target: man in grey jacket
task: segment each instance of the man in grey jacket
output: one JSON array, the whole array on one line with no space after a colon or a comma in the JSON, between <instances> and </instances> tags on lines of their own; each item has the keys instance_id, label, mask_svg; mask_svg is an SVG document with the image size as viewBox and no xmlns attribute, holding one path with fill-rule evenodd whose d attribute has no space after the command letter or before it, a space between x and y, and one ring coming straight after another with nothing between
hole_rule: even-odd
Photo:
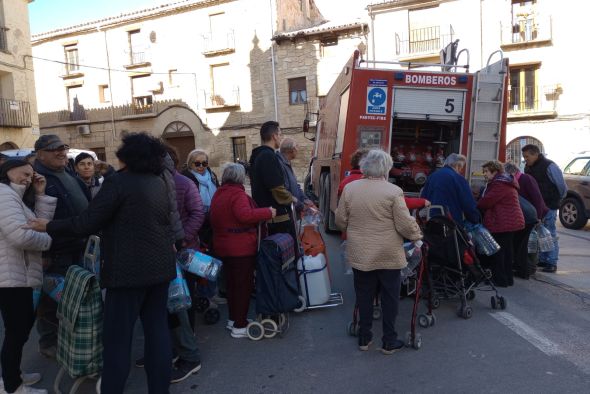
<instances>
[{"instance_id":1,"label":"man in grey jacket","mask_svg":"<svg viewBox=\"0 0 590 394\"><path fill-rule=\"evenodd\" d=\"M292 167L291 162L297 157L298 149L296 141L292 138L287 137L282 140L277 155L283 171L286 189L297 199L295 206L297 213L301 212L305 205L314 205L306 196L298 183Z\"/></svg>"}]
</instances>

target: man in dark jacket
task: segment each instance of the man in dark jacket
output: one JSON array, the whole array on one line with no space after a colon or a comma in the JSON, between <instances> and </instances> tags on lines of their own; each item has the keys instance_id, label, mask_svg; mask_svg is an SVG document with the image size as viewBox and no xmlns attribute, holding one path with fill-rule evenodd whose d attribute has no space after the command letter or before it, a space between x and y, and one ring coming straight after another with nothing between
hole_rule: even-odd
<instances>
[{"instance_id":1,"label":"man in dark jacket","mask_svg":"<svg viewBox=\"0 0 590 394\"><path fill-rule=\"evenodd\" d=\"M448 156L445 161L445 166L428 177L427 181L420 196L430 201L432 205L441 205L449 209L452 217L456 223L462 225L465 219L473 223L479 223L480 217L472 192L467 181L461 174L466 162L465 156L453 153Z\"/></svg>"},{"instance_id":2,"label":"man in dark jacket","mask_svg":"<svg viewBox=\"0 0 590 394\"><path fill-rule=\"evenodd\" d=\"M57 135L43 135L35 143L36 158L34 166L35 171L44 176L47 180L46 194L57 198L57 205L54 217L55 220L65 219L76 216L86 209L91 198L89 190L84 183L67 169L68 159L67 155L69 146L61 141ZM71 265L81 263L85 245L85 237L68 235L53 236L53 241L50 250L43 253L45 272L58 274L64 276ZM56 350L58 321L56 317L57 303L46 295L42 295L38 307L37 329L39 333L39 352L46 357L54 358Z\"/></svg>"},{"instance_id":3,"label":"man in dark jacket","mask_svg":"<svg viewBox=\"0 0 590 394\"><path fill-rule=\"evenodd\" d=\"M559 253L559 248L556 230L557 211L561 200L566 196L567 189L562 172L556 164L544 156L536 145L529 144L522 148L523 157L526 163L525 173L531 175L537 182L544 201L549 210L543 218L543 224L549 231L553 237L554 245L554 249L549 252L541 252L539 256L539 266L543 267L543 271L552 273L556 272Z\"/></svg>"},{"instance_id":4,"label":"man in dark jacket","mask_svg":"<svg viewBox=\"0 0 590 394\"><path fill-rule=\"evenodd\" d=\"M291 219L291 203L297 203L297 200L285 186L285 179L280 162L275 152L279 148L281 139L281 131L278 123L273 121L268 121L262 125L260 132L262 146L253 149L250 160L250 172L252 196L259 207L267 207L271 206L276 209L276 217L272 219L268 222L268 228L269 234L282 233L288 233L295 237L295 231L294 224Z\"/></svg>"}]
</instances>

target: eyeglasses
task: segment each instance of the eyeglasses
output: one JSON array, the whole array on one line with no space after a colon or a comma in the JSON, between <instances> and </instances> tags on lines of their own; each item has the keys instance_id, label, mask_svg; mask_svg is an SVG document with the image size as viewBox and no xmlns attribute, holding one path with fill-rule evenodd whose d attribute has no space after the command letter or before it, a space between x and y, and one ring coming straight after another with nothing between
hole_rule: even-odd
<instances>
[{"instance_id":1,"label":"eyeglasses","mask_svg":"<svg viewBox=\"0 0 590 394\"><path fill-rule=\"evenodd\" d=\"M199 162L201 161L197 161L193 162L193 164L195 167L206 167L208 166L208 162L207 161Z\"/></svg>"}]
</instances>

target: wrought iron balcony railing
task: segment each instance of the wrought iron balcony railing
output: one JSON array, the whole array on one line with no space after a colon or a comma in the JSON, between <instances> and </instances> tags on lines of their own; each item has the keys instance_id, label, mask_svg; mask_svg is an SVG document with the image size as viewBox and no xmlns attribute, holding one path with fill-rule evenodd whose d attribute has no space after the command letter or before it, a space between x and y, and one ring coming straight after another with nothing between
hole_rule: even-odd
<instances>
[{"instance_id":1,"label":"wrought iron balcony railing","mask_svg":"<svg viewBox=\"0 0 590 394\"><path fill-rule=\"evenodd\" d=\"M526 114L546 112L554 112L556 108L557 99L560 93L560 87L553 85L551 86L514 86L510 87L509 102L509 112L512 114Z\"/></svg>"},{"instance_id":2,"label":"wrought iron balcony railing","mask_svg":"<svg viewBox=\"0 0 590 394\"><path fill-rule=\"evenodd\" d=\"M452 42L455 38L455 34L452 25L434 26L410 30L406 33L402 32L395 34L396 51L396 55L400 56L404 56L431 53L436 53Z\"/></svg>"},{"instance_id":3,"label":"wrought iron balcony railing","mask_svg":"<svg viewBox=\"0 0 590 394\"><path fill-rule=\"evenodd\" d=\"M548 41L552 41L552 20L550 16L545 17L537 16L523 16L517 18L515 21L501 24L501 39L502 45L521 44Z\"/></svg>"},{"instance_id":4,"label":"wrought iron balcony railing","mask_svg":"<svg viewBox=\"0 0 590 394\"><path fill-rule=\"evenodd\" d=\"M203 54L210 54L218 52L224 52L231 51L235 50L235 36L233 30L229 30L226 32L211 32L203 34Z\"/></svg>"},{"instance_id":5,"label":"wrought iron balcony railing","mask_svg":"<svg viewBox=\"0 0 590 394\"><path fill-rule=\"evenodd\" d=\"M30 105L29 102L9 99L0 98L0 127L31 127Z\"/></svg>"},{"instance_id":6,"label":"wrought iron balcony railing","mask_svg":"<svg viewBox=\"0 0 590 394\"><path fill-rule=\"evenodd\" d=\"M6 52L7 50L8 52L8 47L7 36L6 31L8 30L6 27L2 26L0 26L0 51Z\"/></svg>"}]
</instances>

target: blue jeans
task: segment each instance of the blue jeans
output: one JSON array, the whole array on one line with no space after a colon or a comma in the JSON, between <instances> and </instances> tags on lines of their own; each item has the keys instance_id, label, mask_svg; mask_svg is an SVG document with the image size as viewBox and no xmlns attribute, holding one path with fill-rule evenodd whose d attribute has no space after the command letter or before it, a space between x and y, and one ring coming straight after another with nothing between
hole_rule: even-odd
<instances>
[{"instance_id":1,"label":"blue jeans","mask_svg":"<svg viewBox=\"0 0 590 394\"><path fill-rule=\"evenodd\" d=\"M541 252L539 255L539 262L547 264L547 265L556 266L558 261L559 253L559 248L557 235L556 230L557 210L549 210L543 219L543 225L548 229L552 236L554 243L554 249L549 252Z\"/></svg>"}]
</instances>

